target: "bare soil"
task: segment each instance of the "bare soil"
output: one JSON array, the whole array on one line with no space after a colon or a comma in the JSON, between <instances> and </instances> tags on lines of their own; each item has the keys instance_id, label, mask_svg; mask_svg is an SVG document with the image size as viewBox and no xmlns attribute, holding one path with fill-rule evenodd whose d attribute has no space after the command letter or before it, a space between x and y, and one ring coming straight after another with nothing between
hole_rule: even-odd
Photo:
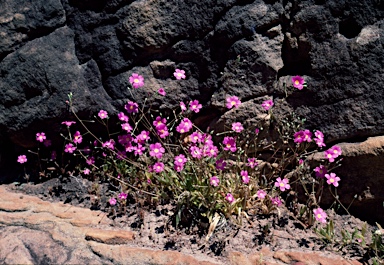
<instances>
[{"instance_id":1,"label":"bare soil","mask_svg":"<svg viewBox=\"0 0 384 265\"><path fill-rule=\"evenodd\" d=\"M284 207L280 207L279 211L270 215L249 214L248 219L243 217L241 225L232 220L221 218L212 235L208 238L209 223L203 218L199 218L193 213L186 213L181 222L181 226L176 229L174 225L174 206L170 203L161 205L151 206L128 197L127 206L123 213L118 208L111 208L108 203L109 198L115 194L116 188L106 183L101 183L97 185L89 180L79 177L70 177L66 178L54 178L38 184L24 183L17 186L17 191L36 196L42 199L54 202L59 201L77 206L104 211L105 215L99 218L112 218L116 227L128 227L137 232L137 237L133 244L157 249L174 250L192 254L203 254L214 257L219 260L230 251L239 251L246 254L253 252L267 246L272 250L324 251L336 253L345 257L352 257L364 264L371 264L367 250L361 247L357 241L346 246L324 243L315 233L312 228L306 228ZM361 229L365 222L350 215L339 215L329 210L327 215L335 222L335 238L341 242L341 229L346 229L352 233L355 228ZM368 235L374 229L373 225L368 225ZM99 195L94 195L97 188Z\"/></svg>"}]
</instances>

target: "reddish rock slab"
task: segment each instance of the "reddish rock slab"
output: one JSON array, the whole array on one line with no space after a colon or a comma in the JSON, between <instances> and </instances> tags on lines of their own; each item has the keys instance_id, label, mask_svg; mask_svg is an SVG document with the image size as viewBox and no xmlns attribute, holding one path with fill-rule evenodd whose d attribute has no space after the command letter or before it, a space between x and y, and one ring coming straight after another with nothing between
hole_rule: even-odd
<instances>
[{"instance_id":1,"label":"reddish rock slab","mask_svg":"<svg viewBox=\"0 0 384 265\"><path fill-rule=\"evenodd\" d=\"M116 231L106 230L94 228L88 228L85 234L85 239L107 244L123 244L128 243L134 240L135 236L134 232L128 231Z\"/></svg>"},{"instance_id":2,"label":"reddish rock slab","mask_svg":"<svg viewBox=\"0 0 384 265\"><path fill-rule=\"evenodd\" d=\"M333 253L316 251L309 252L289 250L281 250L274 252L267 248L260 249L262 250L247 255L240 252L230 252L228 256L229 264L234 265L278 265L282 264L303 265L356 265L363 264L355 260L345 259Z\"/></svg>"},{"instance_id":3,"label":"reddish rock slab","mask_svg":"<svg viewBox=\"0 0 384 265\"><path fill-rule=\"evenodd\" d=\"M216 265L222 263L211 262L202 260L203 255L196 254L195 257L174 251L153 250L145 248L132 247L121 245L107 245L94 242L88 242L93 252L106 259L111 260L115 264L130 264L134 265L143 264L170 265Z\"/></svg>"}]
</instances>

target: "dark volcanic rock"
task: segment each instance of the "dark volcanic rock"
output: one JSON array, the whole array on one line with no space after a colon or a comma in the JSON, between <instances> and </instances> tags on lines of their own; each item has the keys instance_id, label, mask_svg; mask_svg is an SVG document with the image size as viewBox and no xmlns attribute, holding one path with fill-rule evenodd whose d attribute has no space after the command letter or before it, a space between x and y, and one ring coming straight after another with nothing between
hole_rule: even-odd
<instances>
[{"instance_id":1,"label":"dark volcanic rock","mask_svg":"<svg viewBox=\"0 0 384 265\"><path fill-rule=\"evenodd\" d=\"M380 28L380 23L364 28L356 39L349 40L339 34L334 39L322 44L313 45L311 53L312 62L313 82L304 94L302 99L291 103L297 106L297 111L308 119L310 126L320 128L329 135L329 140L338 140L382 134L384 127L376 122L383 117L384 109L382 102L383 90L382 86L384 55L383 51L384 39L384 28Z\"/></svg>"},{"instance_id":2,"label":"dark volcanic rock","mask_svg":"<svg viewBox=\"0 0 384 265\"><path fill-rule=\"evenodd\" d=\"M384 161L384 136L369 137L367 140L360 143L342 143L338 145L342 148L343 155L342 166L333 170L341 179L338 194L340 194L340 201L345 205L350 205L349 211L354 215L364 217L364 219L372 223L376 222L380 223L384 223L384 216L381 212L383 207L384 195L381 188L384 184L384 169L381 162ZM325 192L323 202L329 204L333 203L334 199L330 194ZM318 162L324 159L324 153L319 153L314 155L314 160Z\"/></svg>"},{"instance_id":3,"label":"dark volcanic rock","mask_svg":"<svg viewBox=\"0 0 384 265\"><path fill-rule=\"evenodd\" d=\"M2 59L9 53L19 48L22 44L35 38L43 36L64 25L66 21L64 8L59 0L49 0L47 1L35 1L31 2L9 1L2 1L0 4L0 59Z\"/></svg>"},{"instance_id":4,"label":"dark volcanic rock","mask_svg":"<svg viewBox=\"0 0 384 265\"><path fill-rule=\"evenodd\" d=\"M0 118L0 128L4 128L14 143L26 147L32 147L36 132L45 131L51 133L55 132L55 128L68 116L67 105L68 95L71 91L74 95L74 107L80 112L93 112L101 108L112 111L113 109L103 88L102 89L100 74L94 60L80 66L75 55L72 29L63 27L46 36L31 41L18 50L4 58L0 66L1 78L0 83L2 88L0 92L0 109L3 114Z\"/></svg>"}]
</instances>

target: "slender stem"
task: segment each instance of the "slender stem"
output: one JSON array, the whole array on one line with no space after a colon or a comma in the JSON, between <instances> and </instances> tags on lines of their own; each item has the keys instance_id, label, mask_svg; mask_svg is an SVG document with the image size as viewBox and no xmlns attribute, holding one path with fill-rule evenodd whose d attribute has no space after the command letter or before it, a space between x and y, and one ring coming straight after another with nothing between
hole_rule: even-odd
<instances>
[{"instance_id":1,"label":"slender stem","mask_svg":"<svg viewBox=\"0 0 384 265\"><path fill-rule=\"evenodd\" d=\"M101 144L103 144L103 142L93 134L83 122L77 115L73 109L71 100L70 103L70 105L71 111L76 118L90 135L94 138ZM124 157L123 156L123 160L124 160L129 163L137 167L141 168L141 166L140 164L133 161ZM111 152L115 155L117 155L117 153L113 150L110 149L110 153Z\"/></svg>"},{"instance_id":2,"label":"slender stem","mask_svg":"<svg viewBox=\"0 0 384 265\"><path fill-rule=\"evenodd\" d=\"M333 194L330 186L329 189L331 194L335 199L342 207L347 213L349 215L351 215L348 210L348 209L344 207L344 206L339 200L336 195Z\"/></svg>"},{"instance_id":3,"label":"slender stem","mask_svg":"<svg viewBox=\"0 0 384 265\"><path fill-rule=\"evenodd\" d=\"M113 176L109 173L107 173L107 176L116 180L121 183L123 183L123 184L128 186L134 189L144 193L152 196L157 197L157 195L146 191L140 189L132 185L117 178Z\"/></svg>"}]
</instances>

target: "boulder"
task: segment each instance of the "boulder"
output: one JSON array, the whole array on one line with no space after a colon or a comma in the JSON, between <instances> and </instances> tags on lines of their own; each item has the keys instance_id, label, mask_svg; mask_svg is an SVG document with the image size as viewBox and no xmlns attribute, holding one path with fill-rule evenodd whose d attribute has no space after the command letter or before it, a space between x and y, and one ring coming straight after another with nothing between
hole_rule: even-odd
<instances>
[{"instance_id":1,"label":"boulder","mask_svg":"<svg viewBox=\"0 0 384 265\"><path fill-rule=\"evenodd\" d=\"M74 107L79 111L97 111L96 107L112 110L108 95L102 87L100 74L96 63L92 60L80 66L75 54L75 46L73 40L73 31L67 27L63 27L46 36L36 39L26 44L21 48L2 59L0 72L2 72L0 98L0 109L3 114L0 118L0 126L5 129L12 141L19 145L27 147L33 146L34 132L52 130L52 122L58 122L68 116L68 95L71 91L74 96Z\"/></svg>"},{"instance_id":2,"label":"boulder","mask_svg":"<svg viewBox=\"0 0 384 265\"><path fill-rule=\"evenodd\" d=\"M21 2L17 1L2 1L0 4L0 55L0 59L2 59L8 54L16 50L26 43L36 38L44 36L58 28L64 26L66 21L65 11L60 0L50 0L46 1Z\"/></svg>"},{"instance_id":3,"label":"boulder","mask_svg":"<svg viewBox=\"0 0 384 265\"><path fill-rule=\"evenodd\" d=\"M382 161L384 161L384 136L369 137L366 141L355 143L342 143L338 144L342 150L342 157L341 166L331 171L341 178L340 185L337 190L340 200L346 207L349 206L349 212L355 216L359 216L363 219L372 223L377 222L381 224L384 223L384 217L382 213L383 209L384 195L381 188L384 184L384 170L382 166ZM324 191L323 202L329 205L335 201L333 197L328 193ZM321 163L325 155L321 152L316 154L311 158L318 163Z\"/></svg>"}]
</instances>

